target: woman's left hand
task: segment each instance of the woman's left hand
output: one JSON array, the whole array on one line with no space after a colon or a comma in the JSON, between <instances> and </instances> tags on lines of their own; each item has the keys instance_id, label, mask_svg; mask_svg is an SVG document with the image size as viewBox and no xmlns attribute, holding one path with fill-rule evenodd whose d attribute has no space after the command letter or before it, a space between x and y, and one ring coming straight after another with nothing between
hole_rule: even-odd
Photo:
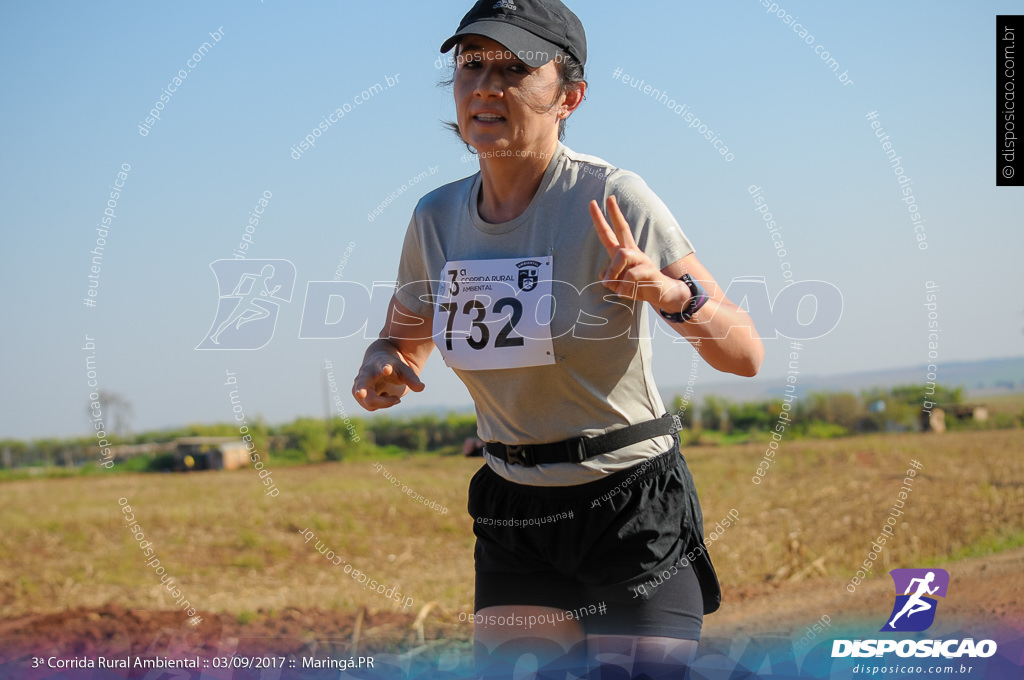
<instances>
[{"instance_id":1,"label":"woman's left hand","mask_svg":"<svg viewBox=\"0 0 1024 680\"><path fill-rule=\"evenodd\" d=\"M597 201L591 201L589 208L597 234L612 261L600 274L604 285L619 296L631 299L647 301L656 307L672 310L682 309L689 297L689 290L686 285L663 274L646 254L638 248L630 228L613 195L607 198L607 210L615 229L608 224Z\"/></svg>"}]
</instances>

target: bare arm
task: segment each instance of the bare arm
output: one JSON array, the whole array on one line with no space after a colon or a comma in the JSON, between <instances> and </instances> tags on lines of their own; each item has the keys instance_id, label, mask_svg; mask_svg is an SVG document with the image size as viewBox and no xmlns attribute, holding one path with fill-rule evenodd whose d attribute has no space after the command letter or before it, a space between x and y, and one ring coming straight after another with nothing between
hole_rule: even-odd
<instances>
[{"instance_id":1,"label":"bare arm","mask_svg":"<svg viewBox=\"0 0 1024 680\"><path fill-rule=\"evenodd\" d=\"M695 254L692 253L662 270L663 274L677 282L672 289L666 291L665 298L659 305L667 312L681 311L688 303L691 295L687 286L677 280L684 274L688 274L704 288L710 298L690 320L683 323L670 323L671 327L696 346L701 356L713 367L721 371L748 377L756 375L764 358L764 348L749 315L726 297L723 291L706 268L700 263Z\"/></svg>"},{"instance_id":2,"label":"bare arm","mask_svg":"<svg viewBox=\"0 0 1024 680\"><path fill-rule=\"evenodd\" d=\"M360 405L368 411L372 411L397 405L410 390L420 392L426 387L418 378L434 346L431 334L433 317L423 317L412 312L393 296L390 302L386 321L379 338L369 345L365 353L362 365L354 381L353 394Z\"/></svg>"}]
</instances>

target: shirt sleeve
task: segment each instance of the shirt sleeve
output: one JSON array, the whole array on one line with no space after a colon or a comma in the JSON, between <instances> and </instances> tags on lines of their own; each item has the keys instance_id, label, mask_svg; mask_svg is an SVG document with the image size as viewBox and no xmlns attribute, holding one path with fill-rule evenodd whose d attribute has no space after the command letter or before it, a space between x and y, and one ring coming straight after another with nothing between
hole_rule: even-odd
<instances>
[{"instance_id":1,"label":"shirt sleeve","mask_svg":"<svg viewBox=\"0 0 1024 680\"><path fill-rule=\"evenodd\" d=\"M429 317L433 315L432 291L432 281L433 275L429 273L425 252L423 247L421 230L415 210L406 232L398 270L397 287L395 293L397 300L414 313L424 317Z\"/></svg>"},{"instance_id":2,"label":"shirt sleeve","mask_svg":"<svg viewBox=\"0 0 1024 680\"><path fill-rule=\"evenodd\" d=\"M670 210L664 203L637 174L626 171L620 171L610 175L606 187L606 196L615 194L620 208L631 228L638 247L647 254L660 270L696 251Z\"/></svg>"}]
</instances>

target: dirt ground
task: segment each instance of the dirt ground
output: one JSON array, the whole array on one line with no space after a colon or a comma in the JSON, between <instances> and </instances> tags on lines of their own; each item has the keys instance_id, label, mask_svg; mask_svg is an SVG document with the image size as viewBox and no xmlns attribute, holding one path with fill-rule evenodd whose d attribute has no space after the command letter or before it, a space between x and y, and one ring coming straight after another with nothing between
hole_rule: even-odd
<instances>
[{"instance_id":1,"label":"dirt ground","mask_svg":"<svg viewBox=\"0 0 1024 680\"><path fill-rule=\"evenodd\" d=\"M730 637L776 632L781 634L801 633L826 614L834 624L860 622L869 627L860 634L881 628L893 605L894 586L888 574L861 584L852 594L846 590L848 582L820 579L797 582L775 582L726 590L721 610L705 619L702 636ZM939 602L935 623L929 632L938 634L981 622L992 625L998 622L1024 632L1024 547L992 555L936 565L950 572L950 583L947 596Z\"/></svg>"},{"instance_id":2,"label":"dirt ground","mask_svg":"<svg viewBox=\"0 0 1024 680\"><path fill-rule=\"evenodd\" d=\"M198 612L203 621L193 625L178 611L127 610L114 606L91 609L71 609L61 613L17 616L0 623L0 677L8 677L15 668L22 668L31 656L90 657L156 656L293 655L298 658L431 650L468 651L472 626L458 621L457 614L429 605L429 610L404 614L382 611L346 612L291 608L271 614L262 612L242 625L236 615ZM733 588L724 583L723 608L705 619L703 637L728 638L765 635L799 638L807 627L827 616L835 630L859 625L860 636L879 629L891 608L894 595L889 577L872 579L849 594L844 583L822 578ZM938 565L951 573L950 586L930 634L936 635L981 623L1024 631L1024 547L994 555Z\"/></svg>"}]
</instances>

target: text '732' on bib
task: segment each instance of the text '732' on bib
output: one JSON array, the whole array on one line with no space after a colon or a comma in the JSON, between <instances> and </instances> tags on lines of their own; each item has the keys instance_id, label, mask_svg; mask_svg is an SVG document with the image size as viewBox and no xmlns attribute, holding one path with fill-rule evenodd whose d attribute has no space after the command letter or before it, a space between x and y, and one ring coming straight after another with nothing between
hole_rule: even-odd
<instances>
[{"instance_id":1,"label":"text '732' on bib","mask_svg":"<svg viewBox=\"0 0 1024 680\"><path fill-rule=\"evenodd\" d=\"M555 364L550 326L554 308L552 289L552 257L543 257L448 261L440 274L437 302L433 318L433 338L447 365L453 368L468 370L502 369Z\"/></svg>"}]
</instances>

